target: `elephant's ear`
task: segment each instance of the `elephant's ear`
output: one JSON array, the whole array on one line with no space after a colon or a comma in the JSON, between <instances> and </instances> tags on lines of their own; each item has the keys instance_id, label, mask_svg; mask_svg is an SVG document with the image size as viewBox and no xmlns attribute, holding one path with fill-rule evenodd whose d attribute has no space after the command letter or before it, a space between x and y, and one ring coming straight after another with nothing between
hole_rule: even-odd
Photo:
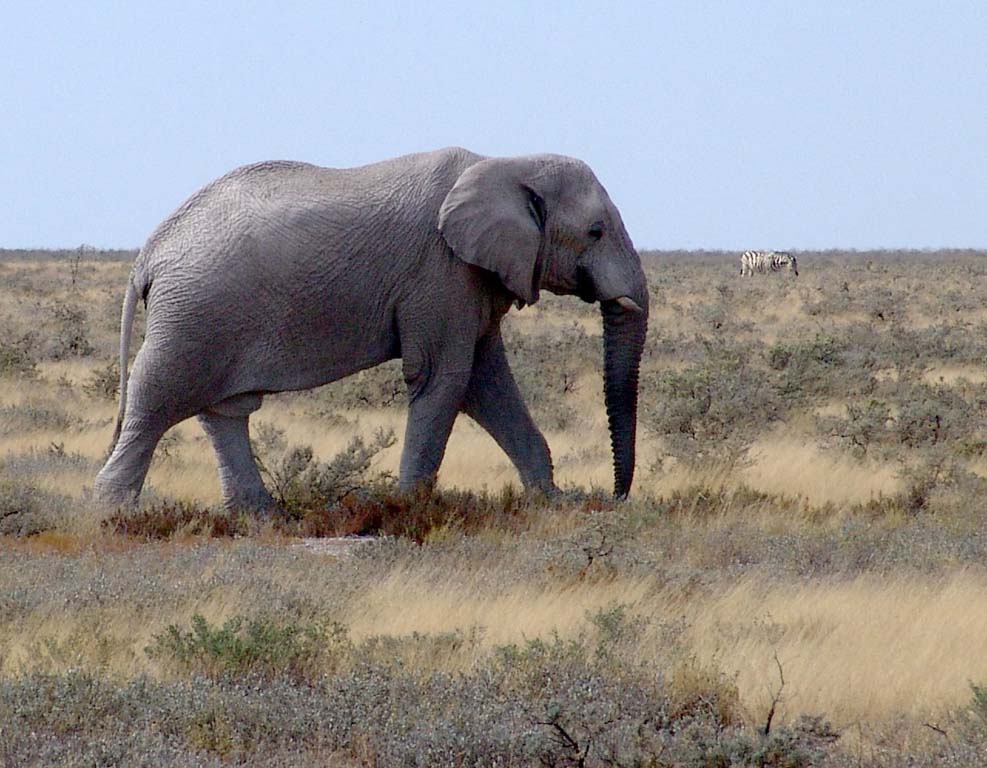
<instances>
[{"instance_id":1,"label":"elephant's ear","mask_svg":"<svg viewBox=\"0 0 987 768\"><path fill-rule=\"evenodd\" d=\"M522 302L532 304L538 300L541 275L540 255L546 214L543 199L521 180L524 168L518 161L503 159L487 159L473 165L463 172L447 195L440 209L438 226L447 243L457 257L468 263L496 273L506 288Z\"/></svg>"}]
</instances>

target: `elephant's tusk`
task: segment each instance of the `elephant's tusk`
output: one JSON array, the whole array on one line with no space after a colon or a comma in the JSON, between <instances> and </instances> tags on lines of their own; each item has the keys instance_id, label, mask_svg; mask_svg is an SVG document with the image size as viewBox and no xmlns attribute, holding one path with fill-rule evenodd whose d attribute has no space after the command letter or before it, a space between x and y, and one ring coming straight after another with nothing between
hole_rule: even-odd
<instances>
[{"instance_id":1,"label":"elephant's tusk","mask_svg":"<svg viewBox=\"0 0 987 768\"><path fill-rule=\"evenodd\" d=\"M622 296L615 299L616 303L625 310L639 313L643 312L642 308L637 303L627 296Z\"/></svg>"}]
</instances>

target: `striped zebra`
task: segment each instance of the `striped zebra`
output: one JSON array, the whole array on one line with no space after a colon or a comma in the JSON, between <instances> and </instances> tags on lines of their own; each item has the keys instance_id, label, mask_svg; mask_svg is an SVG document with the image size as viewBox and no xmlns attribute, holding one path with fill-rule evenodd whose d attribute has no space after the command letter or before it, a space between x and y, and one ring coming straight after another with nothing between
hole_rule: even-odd
<instances>
[{"instance_id":1,"label":"striped zebra","mask_svg":"<svg viewBox=\"0 0 987 768\"><path fill-rule=\"evenodd\" d=\"M753 276L755 272L764 274L768 271L777 272L784 268L798 276L797 259L792 254L785 252L748 250L741 255L741 276Z\"/></svg>"}]
</instances>

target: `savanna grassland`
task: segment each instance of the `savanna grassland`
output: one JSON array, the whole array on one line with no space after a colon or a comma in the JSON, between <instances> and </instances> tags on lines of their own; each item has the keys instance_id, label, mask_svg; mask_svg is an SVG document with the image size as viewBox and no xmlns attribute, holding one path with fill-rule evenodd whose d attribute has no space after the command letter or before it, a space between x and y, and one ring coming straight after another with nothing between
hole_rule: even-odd
<instances>
[{"instance_id":1,"label":"savanna grassland","mask_svg":"<svg viewBox=\"0 0 987 768\"><path fill-rule=\"evenodd\" d=\"M599 309L570 298L550 297L507 318L505 334L519 384L553 451L562 498L525 496L510 465L490 438L464 417L458 422L436 487L402 497L394 483L405 411L399 367L393 363L314 391L270 396L252 420L256 452L285 516L269 521L221 510L212 450L194 420L175 427L159 445L139 510L101 510L87 494L109 444L115 416L120 303L131 252L0 252L0 765L110 765L981 766L987 763L987 385L987 252L799 252L800 278L783 273L740 280L738 253L644 253L652 294L651 326L641 377L637 475L631 501L615 504L608 496L612 473L602 394Z\"/></svg>"}]
</instances>

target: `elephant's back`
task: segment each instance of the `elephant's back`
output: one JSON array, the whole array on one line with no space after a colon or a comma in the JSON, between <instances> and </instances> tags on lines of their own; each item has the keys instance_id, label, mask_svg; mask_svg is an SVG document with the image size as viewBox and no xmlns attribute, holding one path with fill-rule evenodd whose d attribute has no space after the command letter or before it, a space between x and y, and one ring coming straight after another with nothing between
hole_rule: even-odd
<instances>
[{"instance_id":1,"label":"elephant's back","mask_svg":"<svg viewBox=\"0 0 987 768\"><path fill-rule=\"evenodd\" d=\"M222 268L225 257L235 258L249 242L279 240L285 244L310 242L371 233L382 242L423 227L415 218L437 209L461 171L483 158L462 148L453 147L429 152L413 154L353 168L330 168L297 161L265 161L238 167L196 191L156 228L140 251L139 262L146 267L192 258L204 264L214 258Z\"/></svg>"},{"instance_id":2,"label":"elephant's back","mask_svg":"<svg viewBox=\"0 0 987 768\"><path fill-rule=\"evenodd\" d=\"M239 167L196 192L156 229L141 251L135 266L135 284L147 299L150 315L198 314L197 308L219 303L245 324L268 327L276 317L293 327L316 321L322 312L345 318L388 314L379 307L365 306L368 283L376 286L375 295L388 305L396 304L414 282L412 276L422 270L422 260L443 250L437 223L438 207L459 174L479 157L463 150L452 149L406 156L353 169L333 169L294 161L270 161ZM215 322L203 308L202 322ZM299 320L299 313L313 315ZM283 333L272 327L270 334Z\"/></svg>"}]
</instances>

